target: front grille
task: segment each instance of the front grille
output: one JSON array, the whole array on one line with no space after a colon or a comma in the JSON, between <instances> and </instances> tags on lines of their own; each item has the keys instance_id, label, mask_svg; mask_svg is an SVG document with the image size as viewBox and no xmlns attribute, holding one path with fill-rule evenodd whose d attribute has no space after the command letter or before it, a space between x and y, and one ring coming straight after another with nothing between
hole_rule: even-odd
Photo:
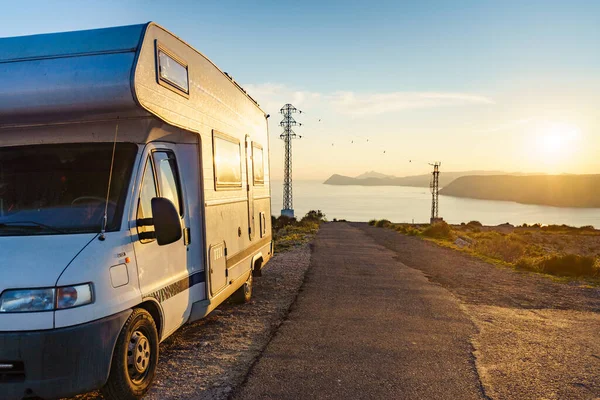
<instances>
[{"instance_id":1,"label":"front grille","mask_svg":"<svg viewBox=\"0 0 600 400\"><path fill-rule=\"evenodd\" d=\"M25 374L24 363L20 361L4 361L0 360L0 383L7 382L16 382L25 380Z\"/></svg>"}]
</instances>

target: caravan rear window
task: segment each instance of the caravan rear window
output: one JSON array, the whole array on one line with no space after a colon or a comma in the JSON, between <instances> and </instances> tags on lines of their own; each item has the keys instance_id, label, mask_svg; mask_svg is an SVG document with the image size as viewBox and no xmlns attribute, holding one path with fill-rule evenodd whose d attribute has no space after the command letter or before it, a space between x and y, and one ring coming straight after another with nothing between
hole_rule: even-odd
<instances>
[{"instance_id":1,"label":"caravan rear window","mask_svg":"<svg viewBox=\"0 0 600 400\"><path fill-rule=\"evenodd\" d=\"M213 149L215 177L215 189L222 189L226 188L230 189L242 187L241 154L241 149L239 140L217 132L213 132Z\"/></svg>"}]
</instances>

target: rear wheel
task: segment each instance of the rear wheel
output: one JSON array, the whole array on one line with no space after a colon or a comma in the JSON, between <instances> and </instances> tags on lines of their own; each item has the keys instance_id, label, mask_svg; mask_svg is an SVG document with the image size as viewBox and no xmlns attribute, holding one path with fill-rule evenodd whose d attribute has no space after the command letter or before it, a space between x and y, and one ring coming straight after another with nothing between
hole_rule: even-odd
<instances>
[{"instance_id":1,"label":"rear wheel","mask_svg":"<svg viewBox=\"0 0 600 400\"><path fill-rule=\"evenodd\" d=\"M232 298L234 302L239 304L248 303L251 299L252 294L253 276L252 271L247 280L237 291L233 293Z\"/></svg>"},{"instance_id":2,"label":"rear wheel","mask_svg":"<svg viewBox=\"0 0 600 400\"><path fill-rule=\"evenodd\" d=\"M158 335L155 323L151 315L144 309L136 308L126 322L118 338L114 351L109 379L101 391L105 398L113 400L140 400L148 390L154 378L158 361Z\"/></svg>"}]
</instances>

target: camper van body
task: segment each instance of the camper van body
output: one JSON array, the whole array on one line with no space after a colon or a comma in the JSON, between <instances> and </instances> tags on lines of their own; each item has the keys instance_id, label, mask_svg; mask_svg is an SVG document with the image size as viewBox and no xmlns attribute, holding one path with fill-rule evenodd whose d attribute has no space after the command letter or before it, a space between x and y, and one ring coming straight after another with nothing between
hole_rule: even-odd
<instances>
[{"instance_id":1,"label":"camper van body","mask_svg":"<svg viewBox=\"0 0 600 400\"><path fill-rule=\"evenodd\" d=\"M31 397L54 398L101 388L112 378L120 338L133 318L142 314L153 321L158 341L162 341L185 323L202 318L234 293L248 296L252 278L272 256L267 116L238 84L188 44L154 23L141 25L75 32L0 39L0 399ZM151 215L155 199L168 199L168 210L176 210L180 230L171 243L162 243L158 232L160 215ZM143 346L153 338L139 339L140 335L133 337ZM158 354L146 355L146 363L151 363ZM138 378L149 374L141 365ZM135 391L137 398L147 389Z\"/></svg>"}]
</instances>

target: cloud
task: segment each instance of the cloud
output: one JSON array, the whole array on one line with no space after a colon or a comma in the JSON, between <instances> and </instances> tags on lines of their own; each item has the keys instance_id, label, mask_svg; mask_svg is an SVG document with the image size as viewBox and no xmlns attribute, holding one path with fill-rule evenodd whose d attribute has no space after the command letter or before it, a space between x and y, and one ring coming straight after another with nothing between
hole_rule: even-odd
<instances>
[{"instance_id":1,"label":"cloud","mask_svg":"<svg viewBox=\"0 0 600 400\"><path fill-rule=\"evenodd\" d=\"M330 93L323 93L291 89L283 84L266 83L262 84L251 84L245 85L246 90L260 103L264 110L270 113L277 112L283 104L290 102L297 107L317 109L329 108L341 114L356 116L368 116L400 111L409 109L484 105L495 104L492 99L478 94L447 92L399 92L377 93L361 93L349 91L341 91Z\"/></svg>"},{"instance_id":2,"label":"cloud","mask_svg":"<svg viewBox=\"0 0 600 400\"><path fill-rule=\"evenodd\" d=\"M292 89L282 84L270 83L262 84L247 84L242 87L257 101L265 112L273 114L279 112L279 110L285 103L290 103L297 107L302 107L308 104L309 107L316 105L321 105L322 95L316 92L297 90Z\"/></svg>"},{"instance_id":3,"label":"cloud","mask_svg":"<svg viewBox=\"0 0 600 400\"><path fill-rule=\"evenodd\" d=\"M513 129L520 126L527 125L531 123L535 122L540 119L537 117L530 117L526 118L515 120L504 123L498 125L493 127L480 130L475 133L494 133Z\"/></svg>"},{"instance_id":4,"label":"cloud","mask_svg":"<svg viewBox=\"0 0 600 400\"><path fill-rule=\"evenodd\" d=\"M473 105L490 104L495 103L490 99L480 95L463 93L415 92L400 92L365 94L360 94L353 92L337 92L328 97L332 104L342 113L354 115L374 115L410 109Z\"/></svg>"}]
</instances>

